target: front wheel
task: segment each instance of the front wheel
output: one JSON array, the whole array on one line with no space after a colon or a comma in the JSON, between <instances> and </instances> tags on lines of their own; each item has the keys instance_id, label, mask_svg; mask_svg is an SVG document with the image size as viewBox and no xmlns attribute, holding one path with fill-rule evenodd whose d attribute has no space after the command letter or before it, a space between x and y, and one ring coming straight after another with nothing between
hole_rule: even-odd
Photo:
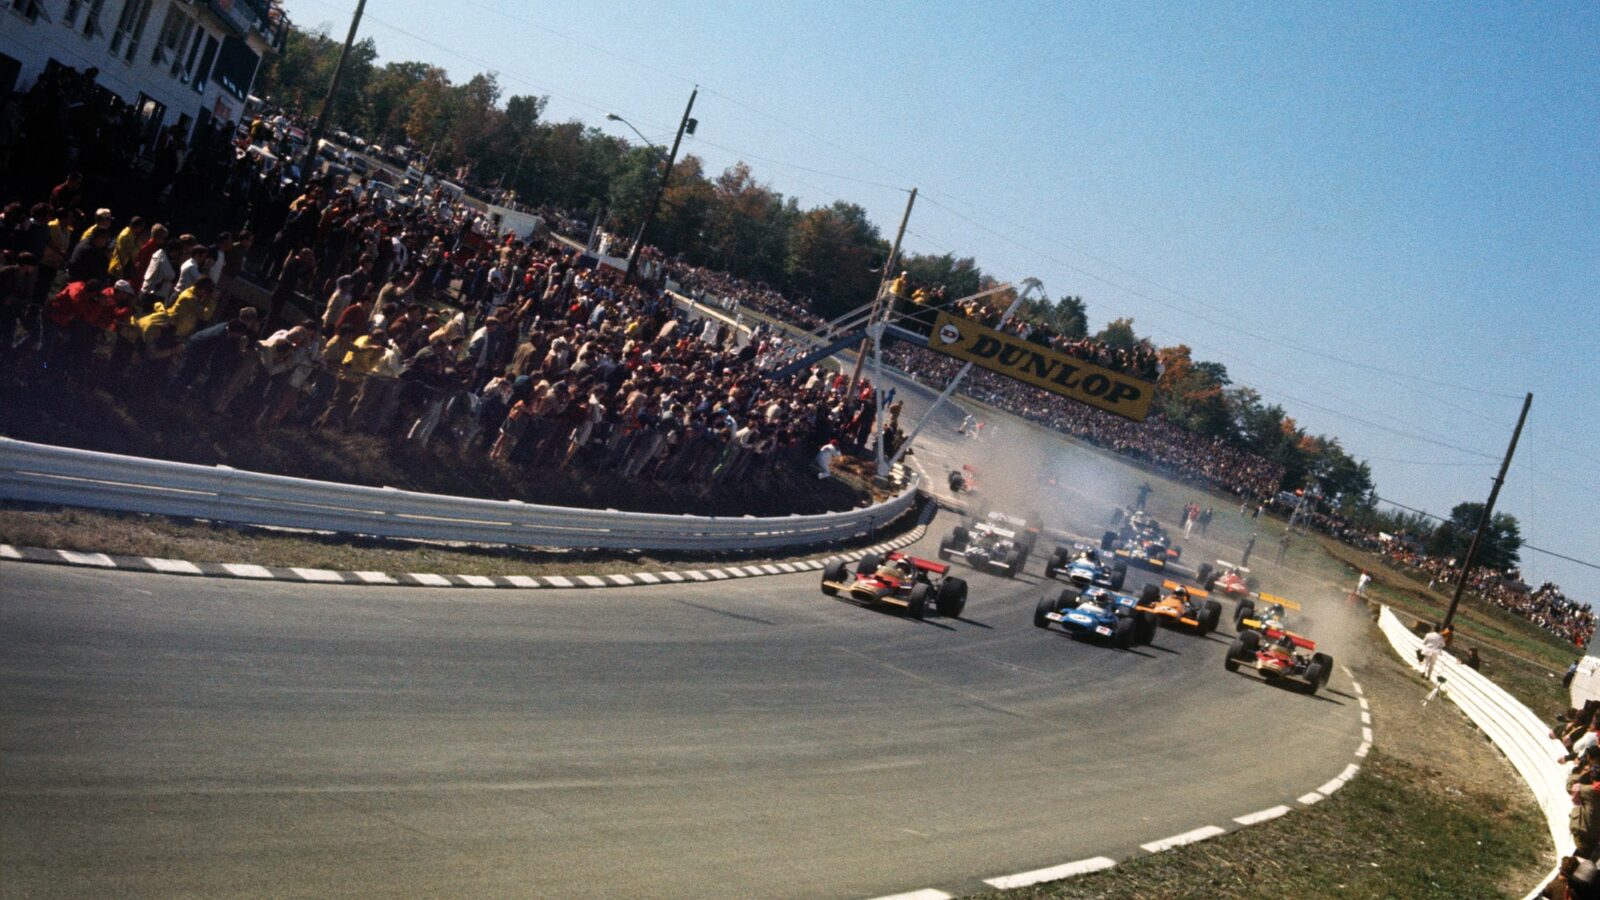
<instances>
[{"instance_id":1,"label":"front wheel","mask_svg":"<svg viewBox=\"0 0 1600 900\"><path fill-rule=\"evenodd\" d=\"M848 578L848 572L845 562L841 560L835 560L825 567L822 577L822 592L827 596L837 596L837 589L834 585L845 582Z\"/></svg>"},{"instance_id":2,"label":"front wheel","mask_svg":"<svg viewBox=\"0 0 1600 900\"><path fill-rule=\"evenodd\" d=\"M1119 617L1114 627L1113 640L1116 647L1122 650L1130 650L1134 646L1137 626L1134 620L1130 617Z\"/></svg>"},{"instance_id":3,"label":"front wheel","mask_svg":"<svg viewBox=\"0 0 1600 900\"><path fill-rule=\"evenodd\" d=\"M1036 627L1043 628L1048 628L1050 622L1048 614L1058 611L1055 603L1047 593L1037 602L1033 620Z\"/></svg>"},{"instance_id":4,"label":"front wheel","mask_svg":"<svg viewBox=\"0 0 1600 900\"><path fill-rule=\"evenodd\" d=\"M1240 600L1234 614L1234 629L1236 633L1245 630L1244 621L1252 617L1255 611L1254 602L1247 599L1245 600Z\"/></svg>"},{"instance_id":5,"label":"front wheel","mask_svg":"<svg viewBox=\"0 0 1600 900\"><path fill-rule=\"evenodd\" d=\"M876 553L869 553L860 559L857 565L856 572L862 575L870 575L876 572L882 563L882 559L880 555Z\"/></svg>"},{"instance_id":6,"label":"front wheel","mask_svg":"<svg viewBox=\"0 0 1600 900\"><path fill-rule=\"evenodd\" d=\"M1135 638L1136 643L1143 645L1151 645L1158 630L1158 617L1153 613L1140 611L1135 613L1135 621L1136 625Z\"/></svg>"},{"instance_id":7,"label":"front wheel","mask_svg":"<svg viewBox=\"0 0 1600 900\"><path fill-rule=\"evenodd\" d=\"M1205 587L1209 583L1213 568L1212 564L1206 563L1200 566L1196 574L1196 582Z\"/></svg>"},{"instance_id":8,"label":"front wheel","mask_svg":"<svg viewBox=\"0 0 1600 900\"><path fill-rule=\"evenodd\" d=\"M917 583L912 589L908 598L907 610L910 616L915 619L923 619L926 615L928 600L931 587L925 583Z\"/></svg>"}]
</instances>

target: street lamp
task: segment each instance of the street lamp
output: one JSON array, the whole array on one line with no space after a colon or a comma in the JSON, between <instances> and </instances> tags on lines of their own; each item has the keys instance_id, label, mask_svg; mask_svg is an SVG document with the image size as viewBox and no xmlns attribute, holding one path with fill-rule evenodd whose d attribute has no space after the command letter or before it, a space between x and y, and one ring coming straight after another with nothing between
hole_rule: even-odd
<instances>
[{"instance_id":1,"label":"street lamp","mask_svg":"<svg viewBox=\"0 0 1600 900\"><path fill-rule=\"evenodd\" d=\"M613 113L608 113L605 118L609 121L621 122L634 132L644 144L652 149L657 155L658 159L665 161L666 155L659 146L652 142L646 137L630 122L623 117Z\"/></svg>"},{"instance_id":2,"label":"street lamp","mask_svg":"<svg viewBox=\"0 0 1600 900\"><path fill-rule=\"evenodd\" d=\"M632 281L637 271L637 259L648 229L655 215L667 185L684 133L693 134L698 122L690 117L698 91L697 85L692 92L676 133L672 147L665 160L666 164L641 224L628 256L625 276L628 281ZM606 120L623 122L649 146L659 154L659 150L635 126L613 113L607 113Z\"/></svg>"}]
</instances>

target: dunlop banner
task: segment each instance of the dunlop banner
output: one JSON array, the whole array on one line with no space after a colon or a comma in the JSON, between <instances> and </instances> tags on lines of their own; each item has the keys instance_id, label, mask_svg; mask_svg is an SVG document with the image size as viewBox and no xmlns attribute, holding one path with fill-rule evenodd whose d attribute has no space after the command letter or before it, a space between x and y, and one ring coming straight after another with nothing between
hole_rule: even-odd
<instances>
[{"instance_id":1,"label":"dunlop banner","mask_svg":"<svg viewBox=\"0 0 1600 900\"><path fill-rule=\"evenodd\" d=\"M929 348L1017 380L1136 421L1143 421L1147 416L1155 385L977 324L940 311L929 338Z\"/></svg>"}]
</instances>

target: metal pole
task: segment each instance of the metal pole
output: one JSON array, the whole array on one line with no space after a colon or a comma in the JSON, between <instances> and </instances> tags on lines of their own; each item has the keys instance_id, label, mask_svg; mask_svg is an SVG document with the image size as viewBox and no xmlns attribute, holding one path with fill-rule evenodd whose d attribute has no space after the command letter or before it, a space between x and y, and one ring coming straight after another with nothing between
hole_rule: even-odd
<instances>
[{"instance_id":1,"label":"metal pole","mask_svg":"<svg viewBox=\"0 0 1600 900\"><path fill-rule=\"evenodd\" d=\"M697 85L692 92L676 133L663 173L640 226L637 237L628 255L625 279L630 282L635 278L638 255L646 237L647 231L657 211L672 171L682 138L690 120L690 116L698 91Z\"/></svg>"},{"instance_id":2,"label":"metal pole","mask_svg":"<svg viewBox=\"0 0 1600 900\"><path fill-rule=\"evenodd\" d=\"M886 287L892 277L892 271L899 253L900 246L919 190L914 187L910 192L905 210L889 255L886 260L878 289L873 300L872 311L868 318L869 327L878 320L884 299ZM857 358L850 381L850 390L853 391L860 377L870 340L870 336L863 340L857 351Z\"/></svg>"},{"instance_id":3,"label":"metal pole","mask_svg":"<svg viewBox=\"0 0 1600 900\"><path fill-rule=\"evenodd\" d=\"M314 128L302 167L301 183L306 185L310 181L317 157L318 146L326 129L333 107L335 96L363 14L366 0L358 0L347 35L335 67Z\"/></svg>"},{"instance_id":4,"label":"metal pole","mask_svg":"<svg viewBox=\"0 0 1600 900\"><path fill-rule=\"evenodd\" d=\"M932 419L939 406L945 402L972 368L974 364L967 362L958 372L947 385L892 457L881 468L880 475L884 474L903 458L915 439ZM1037 287L1042 289L1042 285L1036 280L1031 278L1025 282L1024 290L1019 292L1003 314L997 327L1002 327L1023 301L1029 290Z\"/></svg>"},{"instance_id":5,"label":"metal pole","mask_svg":"<svg viewBox=\"0 0 1600 900\"><path fill-rule=\"evenodd\" d=\"M1466 585L1467 579L1481 542L1489 526L1498 494L1503 484L1531 404L1532 392L1526 394L1522 409L1500 469L1495 479L1477 528L1461 566L1461 571L1448 609L1441 625L1441 629L1451 626Z\"/></svg>"}]
</instances>

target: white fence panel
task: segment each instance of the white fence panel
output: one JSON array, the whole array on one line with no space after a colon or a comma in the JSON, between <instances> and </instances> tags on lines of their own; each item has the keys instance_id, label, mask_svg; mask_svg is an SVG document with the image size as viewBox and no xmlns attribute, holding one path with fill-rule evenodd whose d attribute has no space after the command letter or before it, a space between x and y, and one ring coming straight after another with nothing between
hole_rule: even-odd
<instances>
[{"instance_id":1,"label":"white fence panel","mask_svg":"<svg viewBox=\"0 0 1600 900\"><path fill-rule=\"evenodd\" d=\"M289 527L390 537L549 547L672 550L766 549L836 541L868 534L907 511L915 500L916 481L893 498L868 507L836 513L774 517L715 517L591 510L449 496L341 484L50 446L0 438L0 498L131 512L172 515L256 525Z\"/></svg>"},{"instance_id":2,"label":"white fence panel","mask_svg":"<svg viewBox=\"0 0 1600 900\"><path fill-rule=\"evenodd\" d=\"M1564 783L1569 769L1556 761L1567 752L1561 744L1549 736L1549 727L1527 707L1489 679L1446 653L1439 657L1432 674L1446 679L1442 690L1502 752L1526 782L1545 815L1558 857L1572 854L1574 847L1568 821L1572 803ZM1379 626L1403 661L1420 672L1423 665L1416 660L1422 639L1411 633L1388 606L1381 608ZM1528 896L1536 897L1544 885Z\"/></svg>"}]
</instances>

